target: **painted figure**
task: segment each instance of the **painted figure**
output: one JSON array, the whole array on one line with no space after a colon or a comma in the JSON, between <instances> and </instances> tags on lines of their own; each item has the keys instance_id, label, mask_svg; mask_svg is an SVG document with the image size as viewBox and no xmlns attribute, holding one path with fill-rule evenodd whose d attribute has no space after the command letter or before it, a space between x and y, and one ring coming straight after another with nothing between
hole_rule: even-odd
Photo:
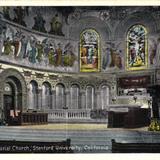
<instances>
[{"instance_id":1,"label":"painted figure","mask_svg":"<svg viewBox=\"0 0 160 160\"><path fill-rule=\"evenodd\" d=\"M10 17L9 10L10 12L10 7L6 6L3 6L3 14L4 18L5 18L9 20L12 19Z\"/></svg>"},{"instance_id":2,"label":"painted figure","mask_svg":"<svg viewBox=\"0 0 160 160\"><path fill-rule=\"evenodd\" d=\"M29 62L30 62L34 64L35 63L36 63L37 49L35 46L35 42L31 44L31 50L29 52L29 56L28 54L29 58L28 56Z\"/></svg>"},{"instance_id":3,"label":"painted figure","mask_svg":"<svg viewBox=\"0 0 160 160\"><path fill-rule=\"evenodd\" d=\"M51 28L50 33L57 35L64 35L62 32L62 24L59 18L58 14L56 14L52 19L50 25L51 23Z\"/></svg>"},{"instance_id":4,"label":"painted figure","mask_svg":"<svg viewBox=\"0 0 160 160\"><path fill-rule=\"evenodd\" d=\"M62 64L64 66L73 66L74 63L76 59L76 57L74 53L74 47L69 43L65 45L67 46L64 47L63 59L61 60L63 61Z\"/></svg>"},{"instance_id":5,"label":"painted figure","mask_svg":"<svg viewBox=\"0 0 160 160\"><path fill-rule=\"evenodd\" d=\"M56 50L56 66L57 66L61 65L62 61L62 53L61 44L59 42L58 47Z\"/></svg>"},{"instance_id":6,"label":"painted figure","mask_svg":"<svg viewBox=\"0 0 160 160\"><path fill-rule=\"evenodd\" d=\"M110 61L110 54L111 56L110 48L106 48L104 51L104 53L102 65L103 69L107 69L106 68L108 65Z\"/></svg>"},{"instance_id":7,"label":"painted figure","mask_svg":"<svg viewBox=\"0 0 160 160\"><path fill-rule=\"evenodd\" d=\"M55 65L55 61L56 63L55 59L55 55L53 47L52 46L48 54L48 60L50 65Z\"/></svg>"},{"instance_id":8,"label":"painted figure","mask_svg":"<svg viewBox=\"0 0 160 160\"><path fill-rule=\"evenodd\" d=\"M2 54L5 55L10 55L13 51L12 44L12 40L11 42L10 38L8 38L4 41L4 45L2 50Z\"/></svg>"},{"instance_id":9,"label":"painted figure","mask_svg":"<svg viewBox=\"0 0 160 160\"><path fill-rule=\"evenodd\" d=\"M38 13L36 16L35 18L34 16L34 22L35 20L34 24L35 25L31 28L34 29L41 32L46 32L45 25L45 21L41 14L42 13Z\"/></svg>"},{"instance_id":10,"label":"painted figure","mask_svg":"<svg viewBox=\"0 0 160 160\"><path fill-rule=\"evenodd\" d=\"M37 55L36 58L39 63L42 61L42 57L44 54L44 48L41 42L39 40L36 44L37 51Z\"/></svg>"},{"instance_id":11,"label":"painted figure","mask_svg":"<svg viewBox=\"0 0 160 160\"><path fill-rule=\"evenodd\" d=\"M15 16L13 21L21 25L26 26L24 19L25 17L25 8L23 7L17 6L19 7L15 7L14 10Z\"/></svg>"}]
</instances>

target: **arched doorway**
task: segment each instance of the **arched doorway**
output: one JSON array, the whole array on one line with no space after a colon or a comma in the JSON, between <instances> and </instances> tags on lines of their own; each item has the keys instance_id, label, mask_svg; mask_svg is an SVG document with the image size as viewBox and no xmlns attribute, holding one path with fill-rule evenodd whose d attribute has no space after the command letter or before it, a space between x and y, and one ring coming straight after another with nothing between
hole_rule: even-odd
<instances>
[{"instance_id":1,"label":"arched doorway","mask_svg":"<svg viewBox=\"0 0 160 160\"><path fill-rule=\"evenodd\" d=\"M9 123L8 122L10 114L10 110L14 110L15 108L15 98L14 100L15 96L15 88L14 84L10 82L6 82L4 88L4 98L3 96L4 100L4 118L5 122Z\"/></svg>"},{"instance_id":2,"label":"arched doorway","mask_svg":"<svg viewBox=\"0 0 160 160\"><path fill-rule=\"evenodd\" d=\"M0 80L0 89L1 87L0 94L0 102L1 100L0 107L0 116L1 120L5 120L8 124L9 122L9 117L11 113L11 110L15 111L16 110L20 112L21 112L27 108L27 89L26 84L24 78L17 70L13 69L5 69L0 75L1 79Z\"/></svg>"}]
</instances>

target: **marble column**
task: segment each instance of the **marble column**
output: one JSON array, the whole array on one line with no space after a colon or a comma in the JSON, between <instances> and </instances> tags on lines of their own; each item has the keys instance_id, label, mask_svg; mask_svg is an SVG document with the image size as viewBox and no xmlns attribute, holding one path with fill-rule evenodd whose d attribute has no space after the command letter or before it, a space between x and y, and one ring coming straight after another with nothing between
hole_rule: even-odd
<instances>
[{"instance_id":1,"label":"marble column","mask_svg":"<svg viewBox=\"0 0 160 160\"><path fill-rule=\"evenodd\" d=\"M100 91L96 91L95 94L95 98L96 96L95 100L96 108L94 109L102 109L101 96Z\"/></svg>"},{"instance_id":2,"label":"marble column","mask_svg":"<svg viewBox=\"0 0 160 160\"><path fill-rule=\"evenodd\" d=\"M38 92L35 96L36 96L35 99L35 105L33 106L37 107L35 109L45 110L45 108L42 108L45 106L42 106L42 97L43 99L42 94L42 89L40 88L39 87Z\"/></svg>"},{"instance_id":3,"label":"marble column","mask_svg":"<svg viewBox=\"0 0 160 160\"><path fill-rule=\"evenodd\" d=\"M51 99L52 103L52 108L50 109L56 109L56 91L54 90L50 91L52 92L51 96L53 97Z\"/></svg>"},{"instance_id":4,"label":"marble column","mask_svg":"<svg viewBox=\"0 0 160 160\"><path fill-rule=\"evenodd\" d=\"M67 90L65 92L65 100L64 104L65 106L63 107L68 107L66 108L71 109L71 104L70 106L71 102L71 97L70 92L71 91Z\"/></svg>"},{"instance_id":5,"label":"marble column","mask_svg":"<svg viewBox=\"0 0 160 160\"><path fill-rule=\"evenodd\" d=\"M86 95L85 91L80 91L80 102L79 102L81 110L82 109L86 109L86 97L85 93Z\"/></svg>"},{"instance_id":6,"label":"marble column","mask_svg":"<svg viewBox=\"0 0 160 160\"><path fill-rule=\"evenodd\" d=\"M23 110L21 111L26 111L28 108L28 103L29 103L27 99L28 93L29 92L25 93L22 93L22 106L19 106L23 108L20 108Z\"/></svg>"}]
</instances>

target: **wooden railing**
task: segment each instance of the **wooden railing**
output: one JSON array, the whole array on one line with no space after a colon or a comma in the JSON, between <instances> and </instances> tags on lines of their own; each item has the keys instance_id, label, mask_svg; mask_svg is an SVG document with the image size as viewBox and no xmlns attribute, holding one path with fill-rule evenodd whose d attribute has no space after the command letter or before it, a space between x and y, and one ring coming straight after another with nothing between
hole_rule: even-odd
<instances>
[{"instance_id":1,"label":"wooden railing","mask_svg":"<svg viewBox=\"0 0 160 160\"><path fill-rule=\"evenodd\" d=\"M21 123L22 125L29 124L30 125L35 124L33 125L38 124L47 124L48 122L48 114L46 113L39 113L35 112L37 113L31 112L33 113L29 113L25 112L27 113L22 113Z\"/></svg>"}]
</instances>

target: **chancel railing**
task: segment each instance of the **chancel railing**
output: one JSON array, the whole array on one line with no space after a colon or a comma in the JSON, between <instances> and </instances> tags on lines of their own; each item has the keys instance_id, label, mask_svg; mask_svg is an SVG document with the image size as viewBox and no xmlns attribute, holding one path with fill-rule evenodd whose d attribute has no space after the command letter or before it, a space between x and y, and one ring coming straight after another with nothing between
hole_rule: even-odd
<instances>
[{"instance_id":1,"label":"chancel railing","mask_svg":"<svg viewBox=\"0 0 160 160\"><path fill-rule=\"evenodd\" d=\"M48 120L51 121L55 120L56 119L62 119L60 120L69 119L90 119L90 110L86 110L78 109L80 110L76 109L78 110L64 109L56 109L54 110L50 110L46 111L48 112Z\"/></svg>"}]
</instances>

